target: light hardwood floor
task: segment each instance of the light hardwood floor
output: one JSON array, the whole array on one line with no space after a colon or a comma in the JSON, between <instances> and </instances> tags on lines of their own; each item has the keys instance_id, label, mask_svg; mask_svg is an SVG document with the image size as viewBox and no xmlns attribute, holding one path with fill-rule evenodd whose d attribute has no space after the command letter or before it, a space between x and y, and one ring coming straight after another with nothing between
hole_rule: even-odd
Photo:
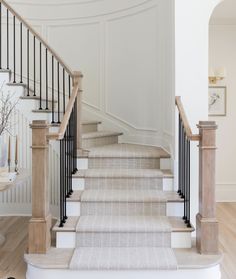
<instances>
[{"instance_id":1,"label":"light hardwood floor","mask_svg":"<svg viewBox=\"0 0 236 279\"><path fill-rule=\"evenodd\" d=\"M27 243L27 232L29 217L0 217L0 232L7 236L7 239L5 243L0 249L0 279L6 279L9 277L14 277L17 279L25 279L26 267L23 258ZM220 225L220 248L224 255L224 259L222 263L222 279L236 279L236 203L218 203L217 208L217 215Z\"/></svg>"}]
</instances>

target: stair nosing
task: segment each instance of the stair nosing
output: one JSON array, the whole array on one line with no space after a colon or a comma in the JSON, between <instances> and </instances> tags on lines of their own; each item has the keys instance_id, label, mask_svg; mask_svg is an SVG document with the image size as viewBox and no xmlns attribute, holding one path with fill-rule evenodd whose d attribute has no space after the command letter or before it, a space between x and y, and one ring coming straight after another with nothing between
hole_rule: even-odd
<instances>
[{"instance_id":1,"label":"stair nosing","mask_svg":"<svg viewBox=\"0 0 236 279\"><path fill-rule=\"evenodd\" d=\"M98 132L84 133L82 135L82 139L85 140L100 138L101 138L120 136L124 134L120 132L116 132L102 131L96 131ZM92 136L89 136L90 135Z\"/></svg>"}]
</instances>

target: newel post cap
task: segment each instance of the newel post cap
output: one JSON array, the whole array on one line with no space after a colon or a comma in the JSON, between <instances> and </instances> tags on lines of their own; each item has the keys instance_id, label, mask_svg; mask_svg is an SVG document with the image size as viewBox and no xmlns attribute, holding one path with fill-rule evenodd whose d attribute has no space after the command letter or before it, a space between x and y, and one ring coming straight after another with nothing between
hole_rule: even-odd
<instances>
[{"instance_id":1,"label":"newel post cap","mask_svg":"<svg viewBox=\"0 0 236 279\"><path fill-rule=\"evenodd\" d=\"M48 122L45 120L34 120L33 120L31 125L30 123L30 126L33 130L33 128L35 129L39 128L38 129L46 128L49 127Z\"/></svg>"},{"instance_id":2,"label":"newel post cap","mask_svg":"<svg viewBox=\"0 0 236 279\"><path fill-rule=\"evenodd\" d=\"M83 76L82 72L80 71L73 71L73 77L76 78L82 78Z\"/></svg>"},{"instance_id":3,"label":"newel post cap","mask_svg":"<svg viewBox=\"0 0 236 279\"><path fill-rule=\"evenodd\" d=\"M196 126L200 129L212 130L216 130L218 127L218 126L215 121L199 121L199 124Z\"/></svg>"}]
</instances>

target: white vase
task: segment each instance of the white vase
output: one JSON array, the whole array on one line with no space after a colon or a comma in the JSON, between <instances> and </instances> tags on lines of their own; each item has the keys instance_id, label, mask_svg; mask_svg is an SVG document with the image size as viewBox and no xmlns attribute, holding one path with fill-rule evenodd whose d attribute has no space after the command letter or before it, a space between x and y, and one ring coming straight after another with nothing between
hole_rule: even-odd
<instances>
[{"instance_id":1,"label":"white vase","mask_svg":"<svg viewBox=\"0 0 236 279\"><path fill-rule=\"evenodd\" d=\"M7 160L7 145L5 141L3 136L0 136L0 168L2 168L6 166Z\"/></svg>"}]
</instances>

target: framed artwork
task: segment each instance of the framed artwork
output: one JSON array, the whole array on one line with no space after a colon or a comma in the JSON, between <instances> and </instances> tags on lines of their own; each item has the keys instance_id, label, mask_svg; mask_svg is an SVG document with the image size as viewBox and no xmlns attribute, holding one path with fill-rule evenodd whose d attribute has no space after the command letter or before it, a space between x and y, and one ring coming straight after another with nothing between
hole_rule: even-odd
<instances>
[{"instance_id":1,"label":"framed artwork","mask_svg":"<svg viewBox=\"0 0 236 279\"><path fill-rule=\"evenodd\" d=\"M211 86L213 87L209 87L209 94L208 98L209 100L208 111L209 116L226 116L226 106L227 108L226 102L227 98L226 97L226 87L224 86Z\"/></svg>"}]
</instances>

